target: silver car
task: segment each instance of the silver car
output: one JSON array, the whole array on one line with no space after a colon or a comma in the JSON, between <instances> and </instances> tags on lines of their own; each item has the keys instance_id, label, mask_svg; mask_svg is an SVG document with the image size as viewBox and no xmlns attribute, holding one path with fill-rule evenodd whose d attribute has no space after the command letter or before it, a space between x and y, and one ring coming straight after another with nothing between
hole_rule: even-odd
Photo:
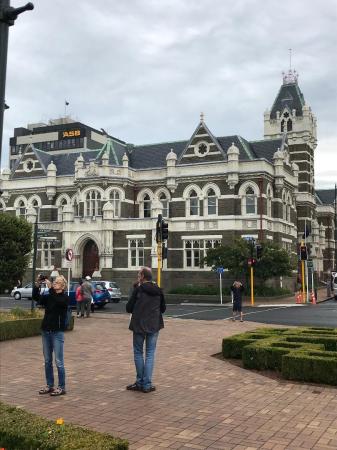
<instances>
[{"instance_id":1,"label":"silver car","mask_svg":"<svg viewBox=\"0 0 337 450\"><path fill-rule=\"evenodd\" d=\"M16 287L11 291L11 295L15 300L19 300L22 298L32 298L32 284L31 282L20 288ZM43 294L48 289L45 283L41 283L41 294Z\"/></svg>"},{"instance_id":2,"label":"silver car","mask_svg":"<svg viewBox=\"0 0 337 450\"><path fill-rule=\"evenodd\" d=\"M100 281L108 291L110 295L111 300L115 303L117 303L121 300L122 296L121 290L120 289L116 282L110 281Z\"/></svg>"}]
</instances>

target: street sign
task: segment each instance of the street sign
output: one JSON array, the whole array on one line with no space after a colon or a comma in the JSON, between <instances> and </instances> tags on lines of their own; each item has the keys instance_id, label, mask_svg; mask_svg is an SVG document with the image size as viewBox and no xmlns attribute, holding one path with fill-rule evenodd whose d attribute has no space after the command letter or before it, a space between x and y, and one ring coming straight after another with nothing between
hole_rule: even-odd
<instances>
[{"instance_id":1,"label":"street sign","mask_svg":"<svg viewBox=\"0 0 337 450\"><path fill-rule=\"evenodd\" d=\"M67 261L72 261L73 257L73 250L69 248L69 249L66 250L66 252L65 257Z\"/></svg>"},{"instance_id":2,"label":"street sign","mask_svg":"<svg viewBox=\"0 0 337 450\"><path fill-rule=\"evenodd\" d=\"M55 230L47 229L38 229L38 234L51 233L55 232Z\"/></svg>"},{"instance_id":3,"label":"street sign","mask_svg":"<svg viewBox=\"0 0 337 450\"><path fill-rule=\"evenodd\" d=\"M313 266L313 261L311 260L307 260L307 267L311 269L313 269L314 265Z\"/></svg>"},{"instance_id":4,"label":"street sign","mask_svg":"<svg viewBox=\"0 0 337 450\"><path fill-rule=\"evenodd\" d=\"M219 274L223 274L224 272L224 268L222 267L217 267L217 273Z\"/></svg>"}]
</instances>

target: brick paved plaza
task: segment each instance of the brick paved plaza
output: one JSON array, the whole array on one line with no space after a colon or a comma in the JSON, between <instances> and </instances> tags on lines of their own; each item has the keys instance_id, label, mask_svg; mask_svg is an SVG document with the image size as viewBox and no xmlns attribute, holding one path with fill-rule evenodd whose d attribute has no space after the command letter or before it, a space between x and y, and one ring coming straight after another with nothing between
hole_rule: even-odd
<instances>
[{"instance_id":1,"label":"brick paved plaza","mask_svg":"<svg viewBox=\"0 0 337 450\"><path fill-rule=\"evenodd\" d=\"M307 449L324 450L335 450L337 446L337 389L332 387L294 383L270 378L243 369L228 362L211 356L221 351L221 337L256 328L260 324L223 321L200 321L173 319L166 319L166 328L160 333L154 379L158 391L148 394L125 391L125 385L134 381L134 370L131 339L127 316L100 314L84 320L76 319L74 331L66 334L65 355L68 395L56 398L40 396L36 393L44 384L43 360L40 336L1 343L1 399L7 403L20 406L32 412L51 419L63 417L66 423L70 422L129 439L131 449L145 450L165 448L176 449L219 449L252 450L256 449L291 450Z\"/></svg>"}]
</instances>

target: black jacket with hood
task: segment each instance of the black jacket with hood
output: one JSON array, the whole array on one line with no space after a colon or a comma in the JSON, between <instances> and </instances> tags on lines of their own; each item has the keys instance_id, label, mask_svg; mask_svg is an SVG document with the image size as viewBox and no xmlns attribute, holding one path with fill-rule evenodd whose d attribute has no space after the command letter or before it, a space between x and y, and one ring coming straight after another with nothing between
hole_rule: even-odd
<instances>
[{"instance_id":1,"label":"black jacket with hood","mask_svg":"<svg viewBox=\"0 0 337 450\"><path fill-rule=\"evenodd\" d=\"M59 293L56 293L53 288L50 288L48 294L44 295L40 295L38 290L34 289L33 292L33 299L37 301L39 305L43 306L45 308L45 312L44 317L42 321L41 329L45 331L64 331L66 327L66 322L67 312L70 300L67 294L63 292Z\"/></svg>"},{"instance_id":2,"label":"black jacket with hood","mask_svg":"<svg viewBox=\"0 0 337 450\"><path fill-rule=\"evenodd\" d=\"M146 334L147 333L155 333L164 327L164 324L162 314L166 309L165 299L162 290L158 286L158 285L152 282L145 282L138 286L135 287L129 300L126 306L126 310L128 313L132 313L129 329L136 333Z\"/></svg>"}]
</instances>

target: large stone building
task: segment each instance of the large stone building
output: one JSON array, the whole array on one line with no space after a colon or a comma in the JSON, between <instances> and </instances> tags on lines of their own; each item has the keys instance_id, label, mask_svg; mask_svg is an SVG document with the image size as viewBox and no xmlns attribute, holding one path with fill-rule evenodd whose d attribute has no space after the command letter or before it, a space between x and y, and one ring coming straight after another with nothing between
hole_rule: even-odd
<instances>
[{"instance_id":1,"label":"large stone building","mask_svg":"<svg viewBox=\"0 0 337 450\"><path fill-rule=\"evenodd\" d=\"M315 191L314 178L314 156L316 145L316 118L305 101L298 84L296 74L290 72L282 78L283 83L270 110L264 113L264 138L259 141L248 141L240 136L214 136L201 114L199 122L188 140L139 146L132 145L68 118L15 129L10 142L10 168L2 172L0 207L3 212L24 216L31 222L38 220L40 228L50 230L49 235L39 239L37 266L38 271L49 272L53 265L66 268L64 256L67 247L74 250L72 277L77 278L98 270L103 278L117 280L125 289L140 265L157 266L155 234L157 217L160 212L169 224L168 256L163 269L163 284L165 288L190 283L212 284L216 276L202 262L208 248L230 241L237 236L252 237L257 241L272 240L295 254L306 223L311 226L311 232L307 239L316 271L321 275L335 267L334 211L332 191Z\"/></svg>"}]
</instances>

